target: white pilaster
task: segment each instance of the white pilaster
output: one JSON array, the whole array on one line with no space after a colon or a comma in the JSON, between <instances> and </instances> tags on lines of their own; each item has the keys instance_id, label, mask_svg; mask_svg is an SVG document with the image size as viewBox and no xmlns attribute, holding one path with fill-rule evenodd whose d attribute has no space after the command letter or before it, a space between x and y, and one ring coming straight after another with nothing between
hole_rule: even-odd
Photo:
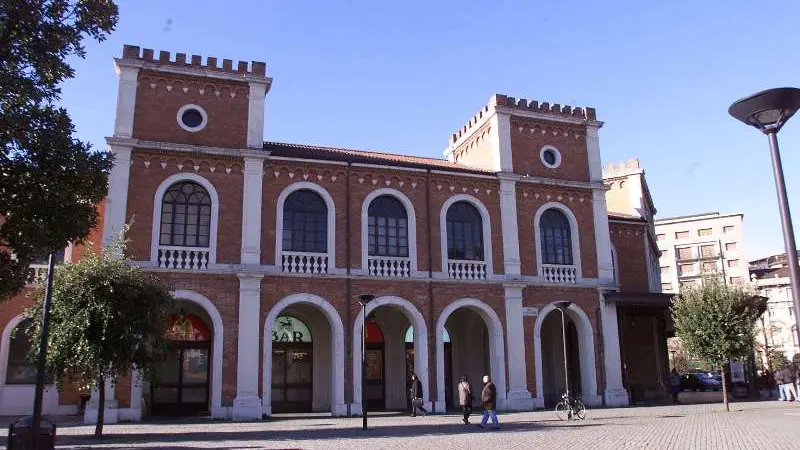
<instances>
[{"instance_id":1,"label":"white pilaster","mask_svg":"<svg viewBox=\"0 0 800 450\"><path fill-rule=\"evenodd\" d=\"M258 389L260 334L259 329L261 282L264 275L239 274L240 285L239 306L237 362L237 393L233 403L233 420L239 420L262 419L262 409L261 400L258 394Z\"/></svg>"},{"instance_id":2,"label":"white pilaster","mask_svg":"<svg viewBox=\"0 0 800 450\"><path fill-rule=\"evenodd\" d=\"M263 164L263 158L255 157L245 157L243 196L242 241L241 254L241 264L246 265L260 265L261 220Z\"/></svg>"},{"instance_id":3,"label":"white pilaster","mask_svg":"<svg viewBox=\"0 0 800 450\"><path fill-rule=\"evenodd\" d=\"M525 345L522 308L522 285L505 285L506 339L508 362L508 391L506 408L512 410L533 410L533 400L531 394L527 389L526 372Z\"/></svg>"},{"instance_id":4,"label":"white pilaster","mask_svg":"<svg viewBox=\"0 0 800 450\"><path fill-rule=\"evenodd\" d=\"M595 182L602 181L602 164L600 155L599 136L599 130L601 123L597 125L587 125L586 130L586 142L590 176L590 181Z\"/></svg>"},{"instance_id":5,"label":"white pilaster","mask_svg":"<svg viewBox=\"0 0 800 450\"><path fill-rule=\"evenodd\" d=\"M137 82L139 67L123 66L116 65L116 70L119 78L114 137L123 138L132 138Z\"/></svg>"},{"instance_id":6,"label":"white pilaster","mask_svg":"<svg viewBox=\"0 0 800 450\"><path fill-rule=\"evenodd\" d=\"M249 86L249 99L248 116L247 139L247 144L248 148L255 148L259 149L263 148L264 109L265 101L265 97L267 90L267 83L263 82L258 82L252 81Z\"/></svg>"},{"instance_id":7,"label":"white pilaster","mask_svg":"<svg viewBox=\"0 0 800 450\"><path fill-rule=\"evenodd\" d=\"M606 300L601 292L600 295L600 306L603 337L605 379L606 383L604 395L606 406L627 406L629 402L628 392L624 388L622 384L622 368L620 351L619 330L617 316L616 303Z\"/></svg>"},{"instance_id":8,"label":"white pilaster","mask_svg":"<svg viewBox=\"0 0 800 450\"><path fill-rule=\"evenodd\" d=\"M593 191L593 200L592 198L595 239L598 267L598 278L600 283L605 284L614 284L614 269L608 218L607 203L606 205L605 191L597 189Z\"/></svg>"},{"instance_id":9,"label":"white pilaster","mask_svg":"<svg viewBox=\"0 0 800 450\"><path fill-rule=\"evenodd\" d=\"M119 414L118 403L115 396L114 386L111 379L106 379L105 383L104 416L103 424L111 424L119 422ZM84 411L84 424L96 424L99 411L99 390L93 389L89 400Z\"/></svg>"},{"instance_id":10,"label":"white pilaster","mask_svg":"<svg viewBox=\"0 0 800 450\"><path fill-rule=\"evenodd\" d=\"M130 407L126 409L119 409L119 419L122 421L128 421L137 422L142 420L142 407L143 381L141 371L134 369L131 372L131 388Z\"/></svg>"},{"instance_id":11,"label":"white pilaster","mask_svg":"<svg viewBox=\"0 0 800 450\"><path fill-rule=\"evenodd\" d=\"M491 120L492 126L496 131L495 135L497 148L494 153L494 169L499 172L513 172L510 121L510 116L507 114L496 113Z\"/></svg>"},{"instance_id":12,"label":"white pilaster","mask_svg":"<svg viewBox=\"0 0 800 450\"><path fill-rule=\"evenodd\" d=\"M520 263L520 252L518 234L517 208L515 182L514 180L505 179L500 177L500 202L504 265L506 275L517 276L521 274Z\"/></svg>"},{"instance_id":13,"label":"white pilaster","mask_svg":"<svg viewBox=\"0 0 800 450\"><path fill-rule=\"evenodd\" d=\"M108 178L108 190L105 207L103 234L102 243L104 248L118 236L122 231L125 225L127 201L130 173L132 147L119 145L111 145L110 149L114 159L112 168Z\"/></svg>"}]
</instances>

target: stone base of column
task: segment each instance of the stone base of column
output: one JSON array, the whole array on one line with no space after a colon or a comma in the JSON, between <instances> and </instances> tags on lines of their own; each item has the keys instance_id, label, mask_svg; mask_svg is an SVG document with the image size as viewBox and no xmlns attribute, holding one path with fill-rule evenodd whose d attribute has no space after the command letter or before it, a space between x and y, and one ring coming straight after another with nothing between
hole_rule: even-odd
<instances>
[{"instance_id":1,"label":"stone base of column","mask_svg":"<svg viewBox=\"0 0 800 450\"><path fill-rule=\"evenodd\" d=\"M446 408L447 406L445 401L436 401L433 406L433 412L438 413L446 413Z\"/></svg>"},{"instance_id":2,"label":"stone base of column","mask_svg":"<svg viewBox=\"0 0 800 450\"><path fill-rule=\"evenodd\" d=\"M362 408L360 403L351 403L350 406L350 416L352 417L361 416L362 414Z\"/></svg>"},{"instance_id":3,"label":"stone base of column","mask_svg":"<svg viewBox=\"0 0 800 450\"><path fill-rule=\"evenodd\" d=\"M627 390L619 388L621 389L606 389L604 394L605 400L605 406L614 407L629 406L629 396Z\"/></svg>"},{"instance_id":4,"label":"stone base of column","mask_svg":"<svg viewBox=\"0 0 800 450\"><path fill-rule=\"evenodd\" d=\"M141 408L120 408L118 413L119 421L124 422L137 422L141 421L142 417L142 412Z\"/></svg>"},{"instance_id":5,"label":"stone base of column","mask_svg":"<svg viewBox=\"0 0 800 450\"><path fill-rule=\"evenodd\" d=\"M544 407L544 401L543 397L535 397L531 400L533 400L535 410L536 409L543 409Z\"/></svg>"},{"instance_id":6,"label":"stone base of column","mask_svg":"<svg viewBox=\"0 0 800 450\"><path fill-rule=\"evenodd\" d=\"M105 402L103 424L113 424L119 422L119 409L117 400L108 400ZM97 401L90 400L86 405L83 422L86 424L96 424L99 410Z\"/></svg>"},{"instance_id":7,"label":"stone base of column","mask_svg":"<svg viewBox=\"0 0 800 450\"><path fill-rule=\"evenodd\" d=\"M603 398L601 395L593 394L587 394L589 395L583 394L581 397L585 405L595 407L599 406L603 406Z\"/></svg>"},{"instance_id":8,"label":"stone base of column","mask_svg":"<svg viewBox=\"0 0 800 450\"><path fill-rule=\"evenodd\" d=\"M332 405L331 411L331 415L334 417L342 417L347 416L347 413L348 409L346 404L342 403L343 404L336 404Z\"/></svg>"},{"instance_id":9,"label":"stone base of column","mask_svg":"<svg viewBox=\"0 0 800 450\"><path fill-rule=\"evenodd\" d=\"M516 390L511 390L508 392L505 404L505 410L514 411L529 411L534 409L534 400L531 396L530 392L525 389L520 389Z\"/></svg>"},{"instance_id":10,"label":"stone base of column","mask_svg":"<svg viewBox=\"0 0 800 450\"><path fill-rule=\"evenodd\" d=\"M262 403L260 397L256 396L237 396L234 400L232 415L233 420L258 420L262 419L263 412L262 409Z\"/></svg>"}]
</instances>

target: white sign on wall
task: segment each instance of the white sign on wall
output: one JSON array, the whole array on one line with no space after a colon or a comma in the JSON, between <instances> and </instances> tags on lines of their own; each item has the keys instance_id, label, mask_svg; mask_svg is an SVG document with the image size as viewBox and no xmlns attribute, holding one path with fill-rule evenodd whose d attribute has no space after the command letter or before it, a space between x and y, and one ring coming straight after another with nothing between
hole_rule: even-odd
<instances>
[{"instance_id":1,"label":"white sign on wall","mask_svg":"<svg viewBox=\"0 0 800 450\"><path fill-rule=\"evenodd\" d=\"M525 316L538 316L538 307L522 307L522 315Z\"/></svg>"}]
</instances>

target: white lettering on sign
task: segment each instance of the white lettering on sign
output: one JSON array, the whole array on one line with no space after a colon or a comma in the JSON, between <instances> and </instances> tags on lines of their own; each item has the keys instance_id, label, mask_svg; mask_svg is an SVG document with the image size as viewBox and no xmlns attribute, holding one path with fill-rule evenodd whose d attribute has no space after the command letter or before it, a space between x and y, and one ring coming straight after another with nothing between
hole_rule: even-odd
<instances>
[{"instance_id":1,"label":"white lettering on sign","mask_svg":"<svg viewBox=\"0 0 800 450\"><path fill-rule=\"evenodd\" d=\"M538 316L538 307L522 307L522 315L525 316Z\"/></svg>"}]
</instances>

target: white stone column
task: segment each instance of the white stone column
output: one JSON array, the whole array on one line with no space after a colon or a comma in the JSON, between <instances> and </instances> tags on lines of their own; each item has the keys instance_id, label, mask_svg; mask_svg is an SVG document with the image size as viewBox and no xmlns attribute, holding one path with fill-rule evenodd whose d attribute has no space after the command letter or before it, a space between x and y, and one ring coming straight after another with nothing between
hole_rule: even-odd
<instances>
[{"instance_id":1,"label":"white stone column","mask_svg":"<svg viewBox=\"0 0 800 450\"><path fill-rule=\"evenodd\" d=\"M239 420L262 419L262 406L258 391L260 332L260 308L261 280L264 275L239 274L240 286L237 355L237 378L236 395L233 406L233 420Z\"/></svg>"},{"instance_id":2,"label":"white stone column","mask_svg":"<svg viewBox=\"0 0 800 450\"><path fill-rule=\"evenodd\" d=\"M113 166L108 178L108 190L105 207L103 234L102 240L103 248L115 239L122 231L126 222L126 213L131 161L132 147L123 145L114 144L109 146L114 159Z\"/></svg>"},{"instance_id":3,"label":"white stone column","mask_svg":"<svg viewBox=\"0 0 800 450\"><path fill-rule=\"evenodd\" d=\"M605 194L605 190L595 189L593 193L592 203L595 234L595 239L598 267L598 279L601 284L614 284L614 268L607 208Z\"/></svg>"},{"instance_id":4,"label":"white stone column","mask_svg":"<svg viewBox=\"0 0 800 450\"><path fill-rule=\"evenodd\" d=\"M516 193L515 187L516 181L500 177L500 199L501 221L503 244L503 253L505 274L508 276L519 276L521 272L520 263L520 250L519 246Z\"/></svg>"},{"instance_id":5,"label":"white stone column","mask_svg":"<svg viewBox=\"0 0 800 450\"><path fill-rule=\"evenodd\" d=\"M248 148L262 149L263 145L264 112L265 98L267 90L267 82L251 81L249 87L248 127L247 128L247 144Z\"/></svg>"},{"instance_id":6,"label":"white stone column","mask_svg":"<svg viewBox=\"0 0 800 450\"><path fill-rule=\"evenodd\" d=\"M616 304L614 302L605 300L604 295L600 292L600 306L602 326L604 355L605 383L606 382L604 397L606 406L627 406L629 402L628 392L624 388L622 382L622 369Z\"/></svg>"},{"instance_id":7,"label":"white stone column","mask_svg":"<svg viewBox=\"0 0 800 450\"><path fill-rule=\"evenodd\" d=\"M512 410L533 410L533 398L527 389L525 347L522 307L522 296L523 285L513 284L505 284L506 341L508 360L508 391L506 408Z\"/></svg>"},{"instance_id":8,"label":"white stone column","mask_svg":"<svg viewBox=\"0 0 800 450\"><path fill-rule=\"evenodd\" d=\"M259 157L245 157L243 196L242 238L241 257L241 263L245 266L260 266L261 220L263 169L264 158Z\"/></svg>"},{"instance_id":9,"label":"white stone column","mask_svg":"<svg viewBox=\"0 0 800 450\"><path fill-rule=\"evenodd\" d=\"M111 379L105 379L104 420L104 424L111 424L119 422L119 415L118 402L115 397L114 385ZM99 408L99 390L93 389L89 400L86 405L84 413L84 424L93 424L97 423Z\"/></svg>"},{"instance_id":10,"label":"white stone column","mask_svg":"<svg viewBox=\"0 0 800 450\"><path fill-rule=\"evenodd\" d=\"M115 122L114 137L121 138L131 138L132 134L135 108L135 103L139 68L127 65L122 61L117 61L116 66L116 71L119 78L117 102Z\"/></svg>"}]
</instances>

